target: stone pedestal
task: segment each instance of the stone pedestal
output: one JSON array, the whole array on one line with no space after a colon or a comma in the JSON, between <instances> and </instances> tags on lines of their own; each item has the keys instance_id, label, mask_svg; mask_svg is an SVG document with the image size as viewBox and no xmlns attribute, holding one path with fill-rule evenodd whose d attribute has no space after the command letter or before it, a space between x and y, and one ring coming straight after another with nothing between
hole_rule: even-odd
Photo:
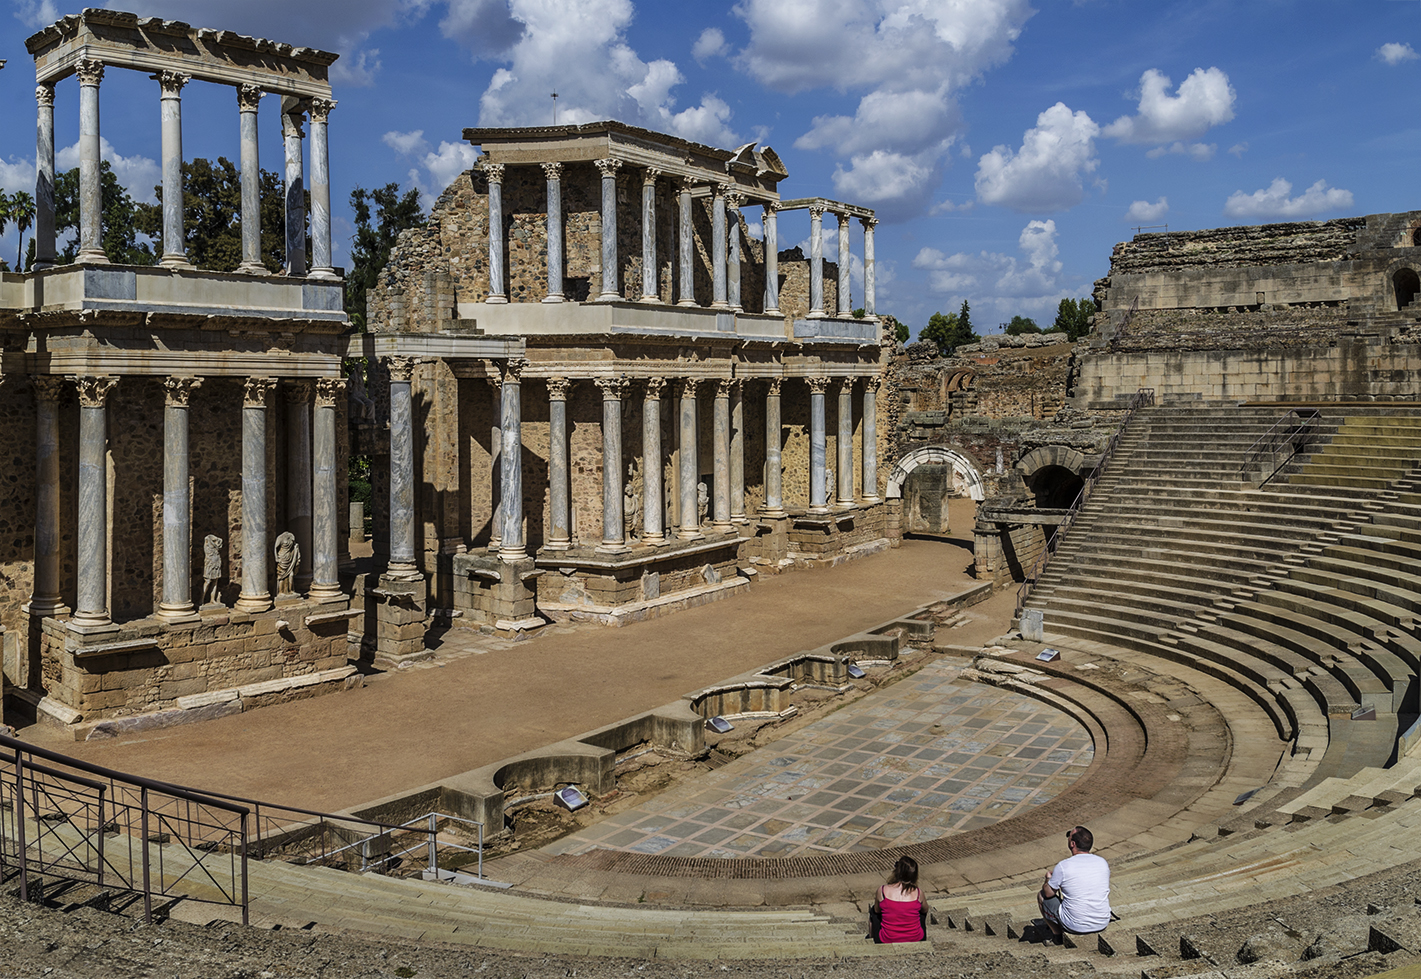
<instances>
[{"instance_id":1,"label":"stone pedestal","mask_svg":"<svg viewBox=\"0 0 1421 979\"><path fill-rule=\"evenodd\" d=\"M363 545L366 539L364 527L364 503L359 501L349 502L349 529L348 534L349 542L354 545Z\"/></svg>"},{"instance_id":2,"label":"stone pedestal","mask_svg":"<svg viewBox=\"0 0 1421 979\"><path fill-rule=\"evenodd\" d=\"M376 603L377 641L374 662L375 668L387 670L409 663L429 658L434 654L425 647L428 596L427 581L422 577L412 580L387 576L381 577L378 587L368 593L369 599Z\"/></svg>"},{"instance_id":3,"label":"stone pedestal","mask_svg":"<svg viewBox=\"0 0 1421 979\"><path fill-rule=\"evenodd\" d=\"M543 573L536 568L534 558L525 556L508 561L492 554L471 553L455 556L453 560L453 599L455 608L464 611L466 619L494 629L498 634L511 637L524 634L545 624L543 619L536 614L536 580Z\"/></svg>"}]
</instances>

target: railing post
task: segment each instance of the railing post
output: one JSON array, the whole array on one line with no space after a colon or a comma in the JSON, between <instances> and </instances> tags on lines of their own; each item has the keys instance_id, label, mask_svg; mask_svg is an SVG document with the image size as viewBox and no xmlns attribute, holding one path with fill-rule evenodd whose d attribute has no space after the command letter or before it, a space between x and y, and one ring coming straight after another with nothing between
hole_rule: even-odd
<instances>
[{"instance_id":1,"label":"railing post","mask_svg":"<svg viewBox=\"0 0 1421 979\"><path fill-rule=\"evenodd\" d=\"M242 920L244 926L249 925L249 890L247 840L248 836L247 823L247 813L242 813L240 823L240 830L241 834L240 849Z\"/></svg>"},{"instance_id":2,"label":"railing post","mask_svg":"<svg viewBox=\"0 0 1421 979\"><path fill-rule=\"evenodd\" d=\"M141 847L143 867L143 882L145 917L145 922L152 924L152 907L150 873L150 852L149 829L149 798L147 786L142 786L140 797L140 821Z\"/></svg>"},{"instance_id":3,"label":"railing post","mask_svg":"<svg viewBox=\"0 0 1421 979\"><path fill-rule=\"evenodd\" d=\"M437 881L438 878L437 847L437 815L434 811L428 815L429 823L429 870Z\"/></svg>"},{"instance_id":4,"label":"railing post","mask_svg":"<svg viewBox=\"0 0 1421 979\"><path fill-rule=\"evenodd\" d=\"M483 844L484 846L483 834L484 824L481 822L478 823L478 875L481 880L483 877L482 869L483 863Z\"/></svg>"},{"instance_id":5,"label":"railing post","mask_svg":"<svg viewBox=\"0 0 1421 979\"><path fill-rule=\"evenodd\" d=\"M16 821L19 865L20 873L20 900L28 903L28 873L27 844L24 819L25 799L23 779L24 775L23 750L15 748L16 792L14 814Z\"/></svg>"},{"instance_id":6,"label":"railing post","mask_svg":"<svg viewBox=\"0 0 1421 979\"><path fill-rule=\"evenodd\" d=\"M97 881L97 886L102 888L104 883L104 870L105 866L104 855L104 839L106 825L104 819L104 792L102 785L98 791L98 821L96 853L98 862Z\"/></svg>"}]
</instances>

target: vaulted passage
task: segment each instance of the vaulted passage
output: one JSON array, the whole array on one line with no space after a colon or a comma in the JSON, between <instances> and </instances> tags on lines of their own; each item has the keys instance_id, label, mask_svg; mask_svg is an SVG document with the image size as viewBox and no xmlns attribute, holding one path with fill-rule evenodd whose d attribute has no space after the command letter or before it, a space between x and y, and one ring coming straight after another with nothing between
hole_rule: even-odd
<instances>
[{"instance_id":1,"label":"vaulted passage","mask_svg":"<svg viewBox=\"0 0 1421 979\"><path fill-rule=\"evenodd\" d=\"M1399 310L1408 308L1421 290L1421 278L1415 270L1408 268L1404 268L1396 272L1393 279Z\"/></svg>"},{"instance_id":2,"label":"vaulted passage","mask_svg":"<svg viewBox=\"0 0 1421 979\"><path fill-rule=\"evenodd\" d=\"M1080 493L1084 483L1082 478L1070 469L1055 465L1047 465L1026 477L1027 484L1034 496L1037 508L1061 509L1070 507Z\"/></svg>"}]
</instances>

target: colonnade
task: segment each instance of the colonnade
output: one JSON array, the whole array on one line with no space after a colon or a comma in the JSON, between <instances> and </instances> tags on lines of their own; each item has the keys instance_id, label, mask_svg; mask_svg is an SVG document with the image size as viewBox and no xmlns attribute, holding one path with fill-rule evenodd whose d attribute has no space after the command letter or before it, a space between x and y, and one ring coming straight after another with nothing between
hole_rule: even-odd
<instances>
[{"instance_id":1,"label":"colonnade","mask_svg":"<svg viewBox=\"0 0 1421 979\"><path fill-rule=\"evenodd\" d=\"M332 262L329 163L327 122L336 101L322 98L298 99L283 98L282 110L285 159L286 274L333 280L337 278ZM81 59L75 66L80 85L79 192L80 223L77 262L107 264L102 238L100 87L106 69L101 60ZM192 268L186 254L183 215L181 92L192 76L179 71L163 70L152 76L159 82L162 149L162 267ZM265 92L258 84L237 85L240 149L242 258L237 271L264 275L260 249L260 169L258 147L258 105ZM55 202L54 82L36 86L37 118L35 269L51 268L56 262ZM312 139L310 176L312 269L307 273L305 251L305 183L302 123L309 112Z\"/></svg>"},{"instance_id":2,"label":"colonnade","mask_svg":"<svg viewBox=\"0 0 1421 979\"><path fill-rule=\"evenodd\" d=\"M642 265L641 302L661 303L657 259L657 184L662 178L675 179L677 195L676 305L695 306L694 243L692 198L697 188L707 187L711 198L711 308L742 311L740 210L750 198L742 189L729 183L704 181L688 175L670 175L655 166L642 168ZM624 161L610 158L593 161L601 176L601 287L596 301L620 300L616 180ZM544 303L564 303L563 269L565 249L561 183L566 164L559 162L540 163L546 180L547 294ZM485 162L480 165L488 183L488 264L491 284L485 302L506 304L504 219L502 189L507 164ZM777 200L762 200L766 282L763 309L766 314L779 314ZM823 243L822 220L827 204L811 204L811 317L823 317ZM839 222L839 316L851 316L849 231L851 216L846 212L836 212ZM864 310L874 316L874 230L878 219L861 216L865 237Z\"/></svg>"},{"instance_id":3,"label":"colonnade","mask_svg":"<svg viewBox=\"0 0 1421 979\"><path fill-rule=\"evenodd\" d=\"M336 414L346 381L338 377L286 382L290 449L286 466L290 525L304 554L310 553L309 597L320 602L343 598L338 577ZM79 398L79 453L76 605L71 624L92 631L112 625L108 601L108 546L107 399L121 380L115 376L83 376L72 379ZM169 623L195 620L188 429L190 399L203 380L195 376L164 377L162 597L153 614ZM272 538L267 523L267 409L278 379L257 377L245 380L242 410L242 581L236 609L258 613L273 607L268 572ZM58 404L68 382L49 375L32 377L37 413L37 474L34 587L28 609L33 616L66 613L60 594L60 538Z\"/></svg>"},{"instance_id":4,"label":"colonnade","mask_svg":"<svg viewBox=\"0 0 1421 979\"><path fill-rule=\"evenodd\" d=\"M699 514L700 446L698 396L712 398L713 484L708 528L723 534L746 522L744 409L745 385L753 380L763 380L766 432L764 501L759 515L783 518L781 392L785 381L804 381L810 389L810 495L808 513L817 514L877 503L876 392L882 378L876 375L744 378L693 377L687 378L604 376L592 378L546 377L549 406L549 511L545 550L572 548L567 400L574 384L593 382L602 394L602 537L596 549L606 552L627 551L636 529L625 526L623 504L622 405L639 392L643 400L642 544L656 546L673 540L694 541L706 536ZM498 364L499 420L495 434L497 482L491 547L506 561L527 558L521 480L521 385L528 362L514 358ZM414 475L412 415L409 410L412 358L387 358L391 381L391 455L391 568L403 571L414 568L416 532L413 498ZM679 491L676 528L664 527L662 399L669 392L678 398ZM826 427L825 394L832 384L837 390L837 487L832 503L826 493ZM862 445L857 495L853 453L853 400L855 385L862 383Z\"/></svg>"}]
</instances>

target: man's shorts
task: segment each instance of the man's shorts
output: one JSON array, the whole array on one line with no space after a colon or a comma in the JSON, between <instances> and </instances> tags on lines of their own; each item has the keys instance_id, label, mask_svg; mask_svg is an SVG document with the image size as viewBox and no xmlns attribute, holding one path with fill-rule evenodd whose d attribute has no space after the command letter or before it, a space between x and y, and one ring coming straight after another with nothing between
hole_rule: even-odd
<instances>
[{"instance_id":1,"label":"man's shorts","mask_svg":"<svg viewBox=\"0 0 1421 979\"><path fill-rule=\"evenodd\" d=\"M1042 900L1041 905L1043 913L1047 919L1058 924L1060 923L1059 912L1061 904L1061 898L1059 894Z\"/></svg>"}]
</instances>

